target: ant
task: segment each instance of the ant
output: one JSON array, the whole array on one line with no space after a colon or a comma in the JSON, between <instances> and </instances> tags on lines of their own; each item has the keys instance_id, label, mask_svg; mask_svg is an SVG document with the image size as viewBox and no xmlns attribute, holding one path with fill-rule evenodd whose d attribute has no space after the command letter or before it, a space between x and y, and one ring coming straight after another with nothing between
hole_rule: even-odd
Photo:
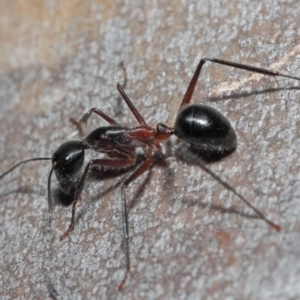
<instances>
[{"instance_id":1,"label":"ant","mask_svg":"<svg viewBox=\"0 0 300 300\"><path fill-rule=\"evenodd\" d=\"M93 169L103 170L104 174L116 176L127 174L121 184L122 226L124 242L124 248L126 263L125 276L117 289L122 290L130 269L128 215L125 191L128 185L150 169L154 161L155 153L162 151L162 142L166 141L173 135L177 136L187 147L195 157L198 164L224 187L232 192L249 207L263 220L276 231L280 231L281 227L269 220L247 200L232 187L206 167L204 161L220 159L232 153L237 148L237 136L229 121L219 111L206 105L190 104L202 67L208 61L214 63L275 77L283 77L300 81L300 77L296 77L265 69L213 58L202 58L199 63L191 80L182 101L174 126L170 127L160 122L155 128L150 127L128 97L120 83L117 83L117 89L136 119L139 125L131 128L125 127L95 107L90 109L77 121L70 119L76 126L80 135L83 135L82 126L86 124L93 112L109 123L109 125L97 128L80 140L74 140L63 143L54 153L52 157L33 158L19 162L0 176L1 179L19 166L32 161L45 160L51 160L52 167L49 173L47 186L48 194L49 224L51 220L53 208L51 192L51 179L54 172L64 194L72 197L72 213L71 222L65 233L61 236L60 240L67 238L75 226L75 211L85 185ZM84 157L86 149L106 154L106 158L92 159L84 167ZM138 153L137 148L144 150L141 159Z\"/></svg>"}]
</instances>

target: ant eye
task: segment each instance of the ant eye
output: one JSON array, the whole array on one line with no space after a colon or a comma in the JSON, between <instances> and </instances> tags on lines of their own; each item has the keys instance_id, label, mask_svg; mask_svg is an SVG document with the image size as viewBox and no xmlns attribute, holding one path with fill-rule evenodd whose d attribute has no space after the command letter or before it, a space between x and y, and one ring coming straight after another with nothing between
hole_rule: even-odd
<instances>
[{"instance_id":1,"label":"ant eye","mask_svg":"<svg viewBox=\"0 0 300 300\"><path fill-rule=\"evenodd\" d=\"M77 160L81 158L83 151L83 149L67 149L71 152L69 153L68 153L62 158L62 162L64 165L68 165L73 163L77 161Z\"/></svg>"}]
</instances>

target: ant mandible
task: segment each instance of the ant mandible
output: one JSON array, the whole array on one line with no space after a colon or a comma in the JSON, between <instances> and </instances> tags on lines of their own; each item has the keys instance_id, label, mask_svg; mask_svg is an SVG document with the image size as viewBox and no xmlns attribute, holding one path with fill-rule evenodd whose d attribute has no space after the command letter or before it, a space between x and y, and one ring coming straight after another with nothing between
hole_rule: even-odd
<instances>
[{"instance_id":1,"label":"ant mandible","mask_svg":"<svg viewBox=\"0 0 300 300\"><path fill-rule=\"evenodd\" d=\"M51 193L51 177L54 172L63 192L73 197L73 201L71 222L68 229L59 239L64 240L74 228L75 222L75 211L85 185L90 173L94 168L110 170L117 176L131 172L124 180L121 187L122 221L125 254L126 260L126 271L123 279L119 287L120 291L123 287L130 269L129 242L128 217L125 190L129 184L150 169L153 162L154 154L161 149L162 142L174 135L181 139L198 158L222 158L234 151L237 146L237 138L234 130L229 122L220 112L206 105L190 104L202 67L208 61L219 64L249 71L275 77L284 77L300 81L300 78L260 68L213 58L202 58L199 63L183 98L175 123L172 128L160 122L155 128L150 127L130 100L119 83L117 83L117 89L140 125L132 128L122 126L113 119L97 108L91 108L84 114L78 122L73 120L79 132L83 134L82 125L86 123L93 112L109 122L109 126L97 128L81 140L66 141L54 153L52 158L48 157L34 158L22 161L18 163L6 172L0 175L0 179L22 164L39 160L52 160L52 166L48 178L48 193L49 223L51 220L53 207ZM280 231L280 226L267 219L263 214L233 188L205 166L203 162L196 160L201 167L222 185L233 193L248 206L262 219L275 230ZM85 150L93 150L97 152L106 154L108 158L100 159L93 159L88 162L83 171ZM139 163L138 159L137 148L143 148L143 158Z\"/></svg>"}]
</instances>

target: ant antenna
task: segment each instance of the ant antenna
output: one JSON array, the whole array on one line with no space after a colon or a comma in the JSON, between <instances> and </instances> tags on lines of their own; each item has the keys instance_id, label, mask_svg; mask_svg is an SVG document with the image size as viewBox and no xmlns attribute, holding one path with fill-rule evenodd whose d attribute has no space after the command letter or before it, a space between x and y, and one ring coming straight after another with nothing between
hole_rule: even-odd
<instances>
[{"instance_id":1,"label":"ant antenna","mask_svg":"<svg viewBox=\"0 0 300 300\"><path fill-rule=\"evenodd\" d=\"M33 158L21 161L12 167L4 173L0 175L0 179L4 178L7 175L15 169L20 166L29 162L33 161L50 160L52 159L48 157L42 157L40 158Z\"/></svg>"},{"instance_id":2,"label":"ant antenna","mask_svg":"<svg viewBox=\"0 0 300 300\"><path fill-rule=\"evenodd\" d=\"M0 176L0 180L6 176L10 173L15 169L24 164L35 161L39 161L52 160L52 158L48 157L39 157L37 158L33 158L21 161L16 164L8 170L2 174ZM51 223L52 215L52 208L53 208L51 196L51 191L50 193L51 187L51 177L53 172L54 166L53 166L49 174L48 181L48 198L49 216L49 224Z\"/></svg>"}]
</instances>

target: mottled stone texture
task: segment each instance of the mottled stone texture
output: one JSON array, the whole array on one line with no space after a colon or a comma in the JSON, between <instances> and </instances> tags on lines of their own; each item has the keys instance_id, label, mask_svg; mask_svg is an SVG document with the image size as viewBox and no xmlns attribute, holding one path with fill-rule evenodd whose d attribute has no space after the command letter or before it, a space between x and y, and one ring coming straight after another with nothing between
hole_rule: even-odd
<instances>
[{"instance_id":1,"label":"mottled stone texture","mask_svg":"<svg viewBox=\"0 0 300 300\"><path fill-rule=\"evenodd\" d=\"M190 166L172 157L167 159L167 166L154 166L144 186L145 177L139 179L127 189L128 202L133 203L129 212L132 271L122 292L116 291L124 273L125 260L121 245L120 192L118 187L109 191L115 180L108 180L88 185L78 210L80 216L73 234L61 243L58 238L68 227L71 209L55 205L53 227L49 237L47 233L47 203L45 195L50 164L46 162L35 163L22 167L0 182L0 293L2 299L45 299L48 295L47 282L50 278L61 299L111 299L296 299L300 297L300 189L299 82L278 78L278 85L273 78L206 63L192 102L209 104L223 112L237 129L238 150L219 163L211 164L210 169L233 186L269 218L282 226L282 233L277 233L260 220L239 200L196 166ZM267 68L299 76L300 31L299 2L274 0L223 1L132 1L72 1L0 0L0 174L18 160L39 156L50 156L62 142L69 139L75 130L68 117L79 117L86 108L97 106L124 125L137 123L116 92L114 77L120 73L120 62L124 63L128 77L126 91L147 121L154 126L158 121L173 125L180 102L199 59L204 56L220 58ZM94 116L89 125L89 130L106 123Z\"/></svg>"}]
</instances>

